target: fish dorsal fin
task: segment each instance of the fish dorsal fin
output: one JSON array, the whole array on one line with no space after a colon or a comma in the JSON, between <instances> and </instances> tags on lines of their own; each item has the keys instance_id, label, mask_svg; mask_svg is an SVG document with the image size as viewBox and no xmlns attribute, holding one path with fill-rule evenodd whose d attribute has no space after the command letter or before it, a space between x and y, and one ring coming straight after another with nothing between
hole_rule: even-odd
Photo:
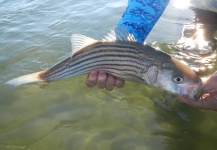
<instances>
[{"instance_id":1,"label":"fish dorsal fin","mask_svg":"<svg viewBox=\"0 0 217 150\"><path fill-rule=\"evenodd\" d=\"M96 40L91 38L83 35L78 34L74 34L71 36L72 50L72 55L81 49L98 41Z\"/></svg>"},{"instance_id":2,"label":"fish dorsal fin","mask_svg":"<svg viewBox=\"0 0 217 150\"><path fill-rule=\"evenodd\" d=\"M103 41L135 41L133 42L137 41L133 35L134 34L129 33L129 31L125 28L120 27L116 27L113 31L112 29L110 33L108 33L108 35L104 37Z\"/></svg>"}]
</instances>

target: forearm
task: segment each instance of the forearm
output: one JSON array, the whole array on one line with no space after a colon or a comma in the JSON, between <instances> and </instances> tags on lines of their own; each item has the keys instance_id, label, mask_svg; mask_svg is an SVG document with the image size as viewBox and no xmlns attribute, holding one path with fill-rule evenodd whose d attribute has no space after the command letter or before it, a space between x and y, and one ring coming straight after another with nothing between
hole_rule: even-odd
<instances>
[{"instance_id":1,"label":"forearm","mask_svg":"<svg viewBox=\"0 0 217 150\"><path fill-rule=\"evenodd\" d=\"M128 6L125 12L122 16L117 25L118 26L125 28L132 34L134 35L138 42L139 42L143 43L147 36L154 26L155 24L162 14L166 7L169 2L169 0L129 0L128 2ZM124 81L120 79L117 78L109 79L109 75L106 75L106 73L94 72L93 70L88 76L86 82L87 87L92 87L96 85L100 88L104 88L110 91L115 87L113 86L119 87L123 87L124 85Z\"/></svg>"},{"instance_id":2,"label":"forearm","mask_svg":"<svg viewBox=\"0 0 217 150\"><path fill-rule=\"evenodd\" d=\"M169 0L128 0L128 6L125 11L118 23L117 26L123 27L128 29L128 31L134 35L138 42L139 42L143 43L146 38L164 11L166 7L169 2Z\"/></svg>"}]
</instances>

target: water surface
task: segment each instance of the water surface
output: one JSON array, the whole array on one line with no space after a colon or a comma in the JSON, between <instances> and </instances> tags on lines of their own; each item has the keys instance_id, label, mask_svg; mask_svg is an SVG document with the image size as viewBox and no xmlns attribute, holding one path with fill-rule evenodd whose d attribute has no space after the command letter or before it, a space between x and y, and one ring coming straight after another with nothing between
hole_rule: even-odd
<instances>
[{"instance_id":1,"label":"water surface","mask_svg":"<svg viewBox=\"0 0 217 150\"><path fill-rule=\"evenodd\" d=\"M31 84L18 87L4 86L5 82L15 77L49 68L61 60L70 55L71 49L70 36L74 33L83 34L100 40L108 31L114 27L125 9L128 0L110 1L100 0L96 1L90 0L68 0L62 1L52 0L22 0L18 1L12 0L0 0L0 7L0 98L0 150L7 150L108 150L143 150L194 149L198 150L211 149L216 149L217 133L217 121L216 112L211 111L199 110L182 104L178 104L174 98L170 111L156 104L153 100L164 101L169 97L170 100L173 96L167 93L139 84L128 82L123 89L116 89L111 92L95 88L89 89L84 84L86 76L80 76L75 78L58 81L47 85L48 86ZM188 8L180 9L176 8L172 0L172 2L148 38L147 42L151 43L155 41L154 46L159 47L171 54L183 60L174 48L174 43L181 38L183 26L193 22L188 19L194 17L194 12ZM215 56L215 52L208 55L213 57L209 59L208 64L211 64L212 68L205 68L204 75L208 75L216 70ZM197 7L216 11L216 3L207 0L207 4L203 3Z\"/></svg>"}]
</instances>

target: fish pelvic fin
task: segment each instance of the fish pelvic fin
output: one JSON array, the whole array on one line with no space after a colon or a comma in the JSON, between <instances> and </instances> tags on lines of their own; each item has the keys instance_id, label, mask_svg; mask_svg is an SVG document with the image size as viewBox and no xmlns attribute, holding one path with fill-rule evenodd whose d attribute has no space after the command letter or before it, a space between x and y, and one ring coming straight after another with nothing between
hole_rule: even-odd
<instances>
[{"instance_id":1,"label":"fish pelvic fin","mask_svg":"<svg viewBox=\"0 0 217 150\"><path fill-rule=\"evenodd\" d=\"M38 72L22 76L15 78L6 82L5 85L9 85L18 86L24 84L30 83L41 82L45 81L43 78L43 74L47 71L41 71L39 72Z\"/></svg>"}]
</instances>

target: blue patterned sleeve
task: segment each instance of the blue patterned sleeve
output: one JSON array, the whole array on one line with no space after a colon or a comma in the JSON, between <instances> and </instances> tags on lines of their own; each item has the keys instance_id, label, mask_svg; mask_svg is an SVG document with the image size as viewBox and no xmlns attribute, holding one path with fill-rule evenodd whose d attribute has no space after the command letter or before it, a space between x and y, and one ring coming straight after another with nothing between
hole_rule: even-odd
<instances>
[{"instance_id":1,"label":"blue patterned sleeve","mask_svg":"<svg viewBox=\"0 0 217 150\"><path fill-rule=\"evenodd\" d=\"M123 27L127 29L130 33L134 35L138 42L139 42L143 43L147 36L150 32L164 11L166 7L169 2L169 0L128 0L128 6L126 9L126 10L119 21L117 25L119 27Z\"/></svg>"}]
</instances>

